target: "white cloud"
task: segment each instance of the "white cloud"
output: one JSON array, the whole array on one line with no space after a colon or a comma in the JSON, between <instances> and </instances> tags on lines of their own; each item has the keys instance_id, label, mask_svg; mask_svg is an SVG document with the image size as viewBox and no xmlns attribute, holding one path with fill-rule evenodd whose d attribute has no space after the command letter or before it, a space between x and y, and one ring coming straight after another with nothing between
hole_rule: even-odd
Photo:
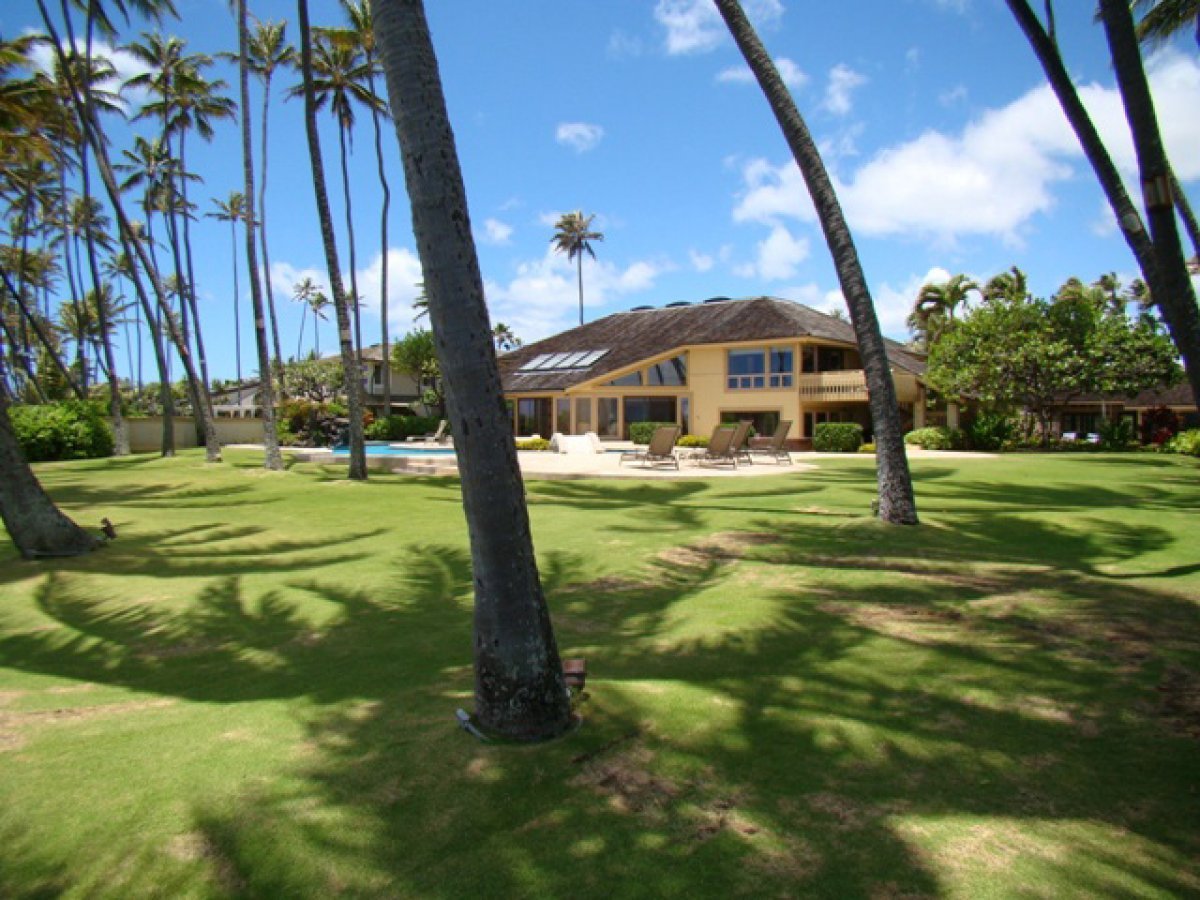
<instances>
[{"instance_id":1,"label":"white cloud","mask_svg":"<svg viewBox=\"0 0 1200 900\"><path fill-rule=\"evenodd\" d=\"M587 123L561 123L556 130L556 140L559 144L570 147L578 153L586 152L594 148L604 136L604 128L598 125Z\"/></svg>"},{"instance_id":2,"label":"white cloud","mask_svg":"<svg viewBox=\"0 0 1200 900\"><path fill-rule=\"evenodd\" d=\"M677 55L708 52L720 44L727 34L724 24L711 0L658 0L654 10L655 20L666 29L666 50L669 55ZM771 25L778 21L784 10L781 0L749 0L744 5L748 15L759 29Z\"/></svg>"},{"instance_id":3,"label":"white cloud","mask_svg":"<svg viewBox=\"0 0 1200 900\"><path fill-rule=\"evenodd\" d=\"M105 60L113 67L114 75L101 84L106 89L115 93L126 82L135 76L148 73L151 69L126 50L114 48L112 45L99 40L92 40L92 56L94 60ZM49 43L38 43L32 48L30 56L36 68L49 74L53 73L55 65L55 52ZM124 91L124 98L136 104L144 103L147 95L145 89L131 89ZM77 37L75 43L78 53L86 53L87 43L83 37Z\"/></svg>"},{"instance_id":4,"label":"white cloud","mask_svg":"<svg viewBox=\"0 0 1200 900\"><path fill-rule=\"evenodd\" d=\"M776 66L785 84L791 88L796 89L805 85L808 81L808 77L795 62L785 57L781 57L774 60ZM715 78L720 83L737 83L752 84L755 80L753 74L746 65L738 65L721 70Z\"/></svg>"},{"instance_id":5,"label":"white cloud","mask_svg":"<svg viewBox=\"0 0 1200 900\"><path fill-rule=\"evenodd\" d=\"M714 258L710 255L701 253L693 249L689 251L689 259L694 270L698 272L703 273L710 271L713 267L715 263Z\"/></svg>"},{"instance_id":6,"label":"white cloud","mask_svg":"<svg viewBox=\"0 0 1200 900\"><path fill-rule=\"evenodd\" d=\"M506 223L494 218L487 218L484 223L484 232L480 239L486 243L499 246L509 244L514 228Z\"/></svg>"},{"instance_id":7,"label":"white cloud","mask_svg":"<svg viewBox=\"0 0 1200 900\"><path fill-rule=\"evenodd\" d=\"M946 108L966 100L968 96L968 91L965 85L960 83L954 87L938 94L938 103Z\"/></svg>"},{"instance_id":8,"label":"white cloud","mask_svg":"<svg viewBox=\"0 0 1200 900\"><path fill-rule=\"evenodd\" d=\"M985 234L1016 242L1029 219L1055 206L1054 186L1078 173L1090 180L1093 176L1049 86L1038 86L1002 108L986 111L955 134L929 130L911 140L882 149L852 173L833 179L852 230L867 235L920 234L951 242L960 235ZM1200 143L1200 118L1193 113L1200 105L1200 63L1174 51L1153 56L1148 67L1164 137L1180 178L1188 182L1200 177L1200 155L1192 152ZM744 190L734 208L734 221L753 221L773 226L785 217L814 222L816 216L799 172L791 160L776 166L757 158L743 165ZM1135 177L1136 162L1117 89L1091 84L1079 90L1117 165L1129 177Z\"/></svg>"},{"instance_id":9,"label":"white cloud","mask_svg":"<svg viewBox=\"0 0 1200 900\"><path fill-rule=\"evenodd\" d=\"M423 273L419 259L415 252L405 248L390 247L388 257L388 287L389 325L394 328L407 329L413 324L411 304L421 290L416 286L423 281ZM362 310L378 319L381 311L380 299L382 282L382 254L377 253L367 266L359 269L357 275L358 288L362 301ZM364 331L364 343L369 345L379 339Z\"/></svg>"},{"instance_id":10,"label":"white cloud","mask_svg":"<svg viewBox=\"0 0 1200 900\"><path fill-rule=\"evenodd\" d=\"M830 70L823 108L835 115L842 116L847 115L852 109L851 94L858 88L867 83L867 78L844 64L839 63Z\"/></svg>"},{"instance_id":11,"label":"white cloud","mask_svg":"<svg viewBox=\"0 0 1200 900\"><path fill-rule=\"evenodd\" d=\"M543 257L519 263L514 276L505 283L489 279L485 285L493 320L506 322L527 343L578 324L578 299L575 263L548 247ZM672 267L667 262L650 260L637 261L623 268L602 259L594 260L585 256L583 262L584 302L587 309L601 307L620 297L641 293L653 288L658 276Z\"/></svg>"},{"instance_id":12,"label":"white cloud","mask_svg":"<svg viewBox=\"0 0 1200 900\"><path fill-rule=\"evenodd\" d=\"M928 283L943 283L951 279L951 273L940 267L932 267L923 275L913 275L903 284L895 288L887 281L872 289L872 298L881 329L885 335L899 341L908 341L909 334L906 322L921 287Z\"/></svg>"},{"instance_id":13,"label":"white cloud","mask_svg":"<svg viewBox=\"0 0 1200 900\"><path fill-rule=\"evenodd\" d=\"M809 243L807 239L794 237L786 227L777 224L773 227L767 238L757 244L755 261L736 266L735 273L743 277L754 277L769 281L780 281L795 277L798 265L809 256Z\"/></svg>"}]
</instances>

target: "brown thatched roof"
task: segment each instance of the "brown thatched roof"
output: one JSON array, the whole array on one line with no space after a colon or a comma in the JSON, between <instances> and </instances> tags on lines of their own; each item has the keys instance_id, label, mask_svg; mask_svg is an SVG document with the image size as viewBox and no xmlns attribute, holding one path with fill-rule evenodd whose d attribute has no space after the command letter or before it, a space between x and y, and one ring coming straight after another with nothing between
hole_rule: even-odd
<instances>
[{"instance_id":1,"label":"brown thatched roof","mask_svg":"<svg viewBox=\"0 0 1200 900\"><path fill-rule=\"evenodd\" d=\"M1147 409L1162 406L1196 408L1196 402L1188 382L1184 381L1172 387L1143 391L1125 402L1126 408Z\"/></svg>"},{"instance_id":2,"label":"brown thatched roof","mask_svg":"<svg viewBox=\"0 0 1200 900\"><path fill-rule=\"evenodd\" d=\"M616 313L505 354L498 359L505 392L561 390L687 346L744 341L764 341L810 337L851 346L857 345L851 324L796 302L769 297L755 297L746 299L713 301L656 308L644 308ZM589 367L562 371L520 372L521 367L542 354L607 350ZM920 375L926 369L923 361L895 342L887 341L888 355L893 367Z\"/></svg>"}]
</instances>

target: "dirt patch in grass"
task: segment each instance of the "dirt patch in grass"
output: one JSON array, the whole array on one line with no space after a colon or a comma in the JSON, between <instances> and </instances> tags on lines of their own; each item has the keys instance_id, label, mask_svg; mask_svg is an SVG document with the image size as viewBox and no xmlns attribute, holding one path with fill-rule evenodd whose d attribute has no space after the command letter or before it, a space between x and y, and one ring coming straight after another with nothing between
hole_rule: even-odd
<instances>
[{"instance_id":1,"label":"dirt patch in grass","mask_svg":"<svg viewBox=\"0 0 1200 900\"><path fill-rule=\"evenodd\" d=\"M719 532L710 535L697 542L663 550L655 557L658 561L685 568L699 568L717 562L745 558L749 550L755 547L778 543L780 539L777 534L758 532Z\"/></svg>"},{"instance_id":2,"label":"dirt patch in grass","mask_svg":"<svg viewBox=\"0 0 1200 900\"><path fill-rule=\"evenodd\" d=\"M1200 741L1200 675L1181 666L1173 665L1168 668L1157 687L1159 701L1158 716L1167 729L1174 733Z\"/></svg>"},{"instance_id":3,"label":"dirt patch in grass","mask_svg":"<svg viewBox=\"0 0 1200 900\"><path fill-rule=\"evenodd\" d=\"M960 610L932 608L911 604L894 603L890 604L864 603L825 602L818 605L820 611L839 617L859 627L890 637L922 645L930 645L966 641L970 636L971 624Z\"/></svg>"},{"instance_id":4,"label":"dirt patch in grass","mask_svg":"<svg viewBox=\"0 0 1200 900\"><path fill-rule=\"evenodd\" d=\"M168 842L166 851L169 856L181 862L207 861L211 865L214 879L222 889L232 895L239 895L245 890L246 884L236 868L206 834L192 831L176 835Z\"/></svg>"},{"instance_id":5,"label":"dirt patch in grass","mask_svg":"<svg viewBox=\"0 0 1200 900\"><path fill-rule=\"evenodd\" d=\"M161 699L83 707L16 712L12 711L0 712L0 751L13 749L23 746L30 730L41 726L84 722L103 717L121 715L174 705L174 699Z\"/></svg>"},{"instance_id":6,"label":"dirt patch in grass","mask_svg":"<svg viewBox=\"0 0 1200 900\"><path fill-rule=\"evenodd\" d=\"M663 819L668 809L683 792L683 788L673 780L654 774L651 769L653 754L643 744L635 744L606 757L597 757L584 764L584 771L571 780L572 785L587 788L606 799L610 807L619 812L636 814L655 821Z\"/></svg>"}]
</instances>

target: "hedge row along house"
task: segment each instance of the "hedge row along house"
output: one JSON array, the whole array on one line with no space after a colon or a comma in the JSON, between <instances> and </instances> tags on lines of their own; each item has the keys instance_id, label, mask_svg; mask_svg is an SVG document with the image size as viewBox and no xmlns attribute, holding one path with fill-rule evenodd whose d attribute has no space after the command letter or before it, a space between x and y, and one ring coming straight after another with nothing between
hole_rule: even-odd
<instances>
[{"instance_id":1,"label":"hedge row along house","mask_svg":"<svg viewBox=\"0 0 1200 900\"><path fill-rule=\"evenodd\" d=\"M766 296L735 300L719 296L699 303L680 302L616 313L503 355L499 361L505 397L512 411L516 435L581 434L594 431L601 439L627 439L631 423L646 421L679 423L685 433L708 435L719 422L751 420L758 434L772 434L781 420L790 420L789 447L807 450L816 425L823 422L859 422L869 439L871 426L865 377L851 324L795 302ZM923 359L890 340L887 350L905 429L927 425Z\"/></svg>"}]
</instances>

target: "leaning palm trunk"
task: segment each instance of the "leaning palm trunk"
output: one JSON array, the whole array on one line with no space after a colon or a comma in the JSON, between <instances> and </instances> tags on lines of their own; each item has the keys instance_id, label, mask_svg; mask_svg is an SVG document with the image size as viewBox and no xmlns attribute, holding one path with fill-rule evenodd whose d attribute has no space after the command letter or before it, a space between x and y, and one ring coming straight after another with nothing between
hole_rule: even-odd
<instances>
[{"instance_id":1,"label":"leaning palm trunk","mask_svg":"<svg viewBox=\"0 0 1200 900\"><path fill-rule=\"evenodd\" d=\"M1193 294L1189 306L1183 295L1173 294L1161 271L1158 255L1136 206L1126 191L1120 174L1076 90L1053 38L1034 13L1026 0L1006 0L1011 12L1024 33L1040 63L1067 119L1075 133L1105 195L1123 236L1135 258L1151 293L1151 298L1161 311L1172 339L1183 358L1185 371L1195 397L1200 398L1200 319Z\"/></svg>"},{"instance_id":2,"label":"leaning palm trunk","mask_svg":"<svg viewBox=\"0 0 1200 900\"><path fill-rule=\"evenodd\" d=\"M1179 349L1192 386L1194 402L1200 407L1200 312L1177 228L1170 179L1171 174L1142 60L1128 0L1101 0L1100 9L1128 124L1132 135L1140 172L1143 194L1163 295L1160 300L1165 316L1169 310L1168 325ZM1156 295L1155 286L1151 285L1152 296Z\"/></svg>"},{"instance_id":3,"label":"leaning palm trunk","mask_svg":"<svg viewBox=\"0 0 1200 900\"><path fill-rule=\"evenodd\" d=\"M42 488L23 455L8 415L9 398L0 372L0 517L19 552L26 558L79 555L97 548L100 542L60 511Z\"/></svg>"},{"instance_id":4,"label":"leaning palm trunk","mask_svg":"<svg viewBox=\"0 0 1200 900\"><path fill-rule=\"evenodd\" d=\"M268 314L274 354L272 370L281 399L284 395L283 363L271 274L266 222L266 192L268 172L268 121L269 115L271 78L269 73L263 78L263 93L261 139L261 175L258 199L258 221L259 239L262 252L262 272L266 295Z\"/></svg>"},{"instance_id":5,"label":"leaning palm trunk","mask_svg":"<svg viewBox=\"0 0 1200 900\"><path fill-rule=\"evenodd\" d=\"M389 268L388 238L391 195L390 187L386 174L382 145L382 133L379 110L372 107L372 117L378 176L383 197L380 222L381 240L381 288L380 297L381 319L381 350L382 366L383 416L390 416L392 412L391 394L388 290ZM368 63L368 88L372 96L377 96L374 78L374 58L369 58Z\"/></svg>"},{"instance_id":6,"label":"leaning palm trunk","mask_svg":"<svg viewBox=\"0 0 1200 900\"><path fill-rule=\"evenodd\" d=\"M316 107L312 79L312 53L307 0L298 0L298 15L301 38L301 63L304 85L305 124L322 239L336 314L349 412L349 479L366 480L367 474L362 406L362 385L361 372L352 336L348 302L341 274L325 179L316 119Z\"/></svg>"},{"instance_id":7,"label":"leaning palm trunk","mask_svg":"<svg viewBox=\"0 0 1200 900\"><path fill-rule=\"evenodd\" d=\"M1169 173L1171 188L1176 209L1191 243L1193 254L1200 260L1200 224L1190 203L1182 185L1178 180L1172 167Z\"/></svg>"},{"instance_id":8,"label":"leaning palm trunk","mask_svg":"<svg viewBox=\"0 0 1200 900\"><path fill-rule=\"evenodd\" d=\"M512 431L501 400L501 387L461 173L428 28L421 0L376 0L372 5L374 27L379 40L412 209L414 232L424 275L437 354L446 388L470 539L475 589L475 697L477 718L484 728L516 740L538 740L560 735L570 726L570 709L552 626L539 578Z\"/></svg>"},{"instance_id":9,"label":"leaning palm trunk","mask_svg":"<svg viewBox=\"0 0 1200 900\"><path fill-rule=\"evenodd\" d=\"M242 120L241 129L243 156L244 193L246 206L245 227L246 254L255 327L255 333L259 370L259 401L262 412L265 456L264 463L266 470L278 471L283 468L276 425L271 363L257 255L253 158L252 152L247 53L248 36L246 0L237 0L239 44L239 77Z\"/></svg>"},{"instance_id":10,"label":"leaning palm trunk","mask_svg":"<svg viewBox=\"0 0 1200 900\"><path fill-rule=\"evenodd\" d=\"M85 395L61 357L57 348L51 339L44 325L29 307L19 286L13 284L7 272L0 270L0 277L5 288L15 301L22 318L28 323L48 357L77 399L85 399Z\"/></svg>"},{"instance_id":11,"label":"leaning palm trunk","mask_svg":"<svg viewBox=\"0 0 1200 900\"><path fill-rule=\"evenodd\" d=\"M357 285L357 268L356 241L353 223L352 200L348 170L347 147L347 129L339 124L340 156L344 195L350 269L350 291L355 353L360 369L362 357L361 313Z\"/></svg>"},{"instance_id":12,"label":"leaning palm trunk","mask_svg":"<svg viewBox=\"0 0 1200 900\"><path fill-rule=\"evenodd\" d=\"M880 518L892 524L918 524L918 518L900 421L899 410L883 337L859 259L835 192L813 140L781 77L737 0L715 0L718 8L746 61L763 90L806 183L833 258L839 282L849 310L865 372L876 445Z\"/></svg>"}]
</instances>

